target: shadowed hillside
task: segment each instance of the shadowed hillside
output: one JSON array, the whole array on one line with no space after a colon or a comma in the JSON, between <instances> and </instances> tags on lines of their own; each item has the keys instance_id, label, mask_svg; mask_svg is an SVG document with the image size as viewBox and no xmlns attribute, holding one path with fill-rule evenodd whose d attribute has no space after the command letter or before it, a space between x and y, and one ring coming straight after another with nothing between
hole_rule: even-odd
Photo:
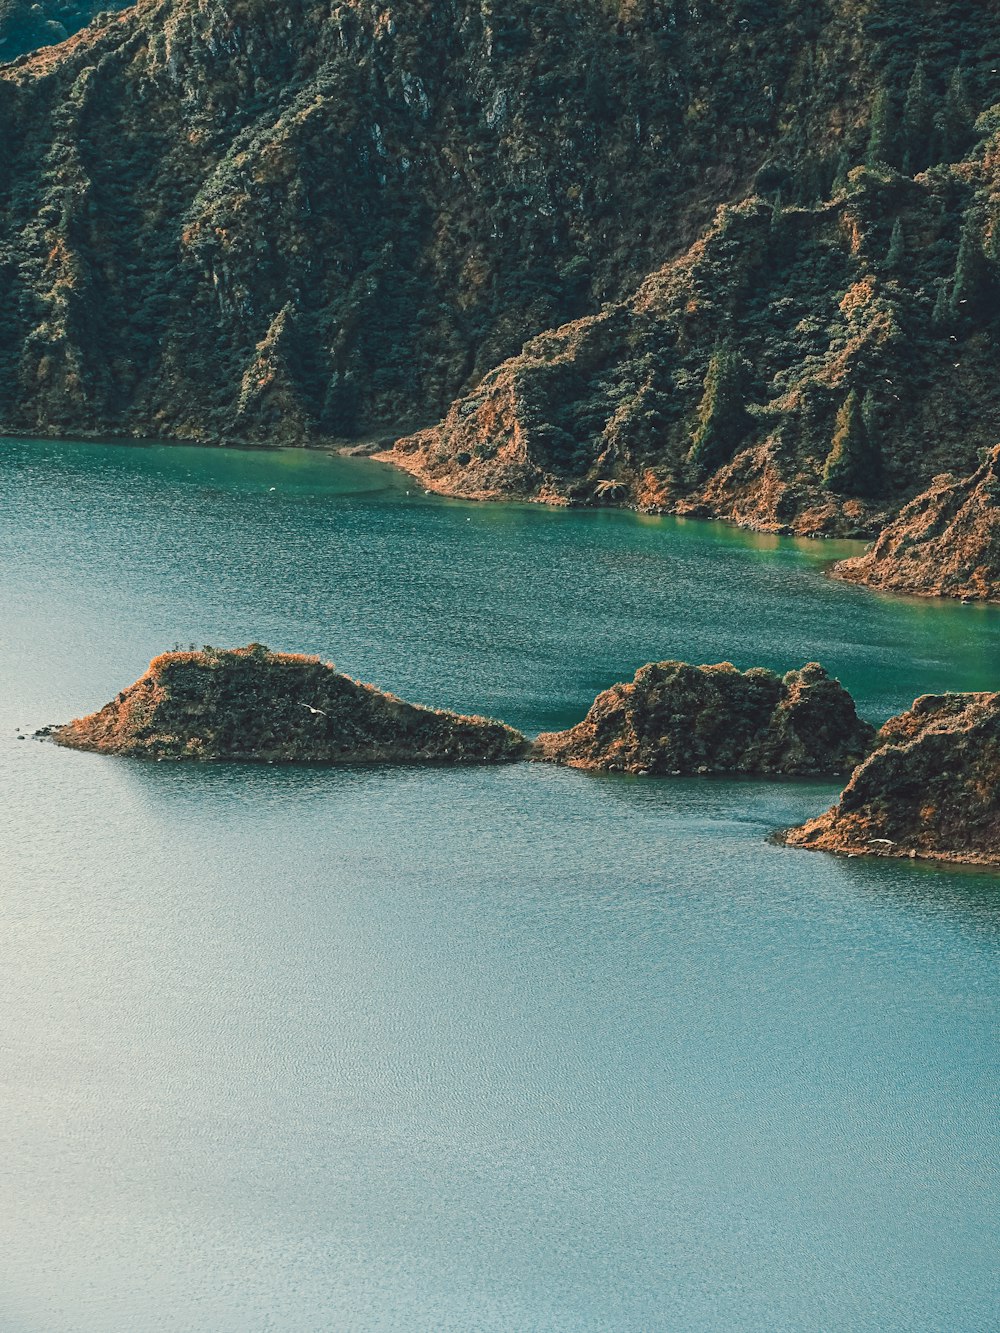
<instances>
[{"instance_id":1,"label":"shadowed hillside","mask_svg":"<svg viewBox=\"0 0 1000 1333\"><path fill-rule=\"evenodd\" d=\"M943 468L972 472L979 449L1000 439L996 361L1000 223L1000 26L992 6L753 0L554 3L322 4L310 0L147 0L0 73L3 231L0 235L0 422L11 431L108 432L288 443L408 435L393 456L442 490L668 508L796 531L871 532Z\"/></svg>"}]
</instances>

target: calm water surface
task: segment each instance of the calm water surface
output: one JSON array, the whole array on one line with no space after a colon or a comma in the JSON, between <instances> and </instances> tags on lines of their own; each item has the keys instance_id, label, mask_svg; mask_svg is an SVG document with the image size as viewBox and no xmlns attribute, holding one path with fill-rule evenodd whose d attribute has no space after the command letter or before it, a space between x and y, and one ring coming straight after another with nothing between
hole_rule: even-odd
<instances>
[{"instance_id":1,"label":"calm water surface","mask_svg":"<svg viewBox=\"0 0 1000 1333\"><path fill-rule=\"evenodd\" d=\"M473 772L149 766L72 754L15 735L103 704L165 646L262 640L275 648L320 652L351 673L419 701L493 713L531 732L578 720L597 691L655 658L787 667L822 659L878 721L927 690L1000 688L999 611L885 598L824 580L821 566L844 549L668 520L443 502L376 464L317 455L0 441L1 1102L0 1106L0 1328L6 1333L289 1330L989 1330L997 1324L1000 1174L996 1120L1000 880L988 874L831 858L769 846L766 832L825 808L832 784L598 778L531 765Z\"/></svg>"}]
</instances>

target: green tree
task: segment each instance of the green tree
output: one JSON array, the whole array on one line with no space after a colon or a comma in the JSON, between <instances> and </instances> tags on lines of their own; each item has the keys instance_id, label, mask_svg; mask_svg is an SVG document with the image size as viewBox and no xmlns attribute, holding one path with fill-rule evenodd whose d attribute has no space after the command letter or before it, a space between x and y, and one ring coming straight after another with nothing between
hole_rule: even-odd
<instances>
[{"instance_id":1,"label":"green tree","mask_svg":"<svg viewBox=\"0 0 1000 1333\"><path fill-rule=\"evenodd\" d=\"M808 206L814 204L824 196L822 164L815 156L809 156L802 163L797 174L796 185L796 202Z\"/></svg>"},{"instance_id":2,"label":"green tree","mask_svg":"<svg viewBox=\"0 0 1000 1333\"><path fill-rule=\"evenodd\" d=\"M338 436L350 438L357 434L360 396L356 381L348 375L335 371L331 377L326 391L322 408L321 423L324 430Z\"/></svg>"},{"instance_id":3,"label":"green tree","mask_svg":"<svg viewBox=\"0 0 1000 1333\"><path fill-rule=\"evenodd\" d=\"M745 406L744 398L745 362L727 346L716 350L709 363L704 382L704 390L697 414L697 421L688 458L697 477L704 477L731 458L748 432L751 420Z\"/></svg>"},{"instance_id":4,"label":"green tree","mask_svg":"<svg viewBox=\"0 0 1000 1333\"><path fill-rule=\"evenodd\" d=\"M875 168L882 166L896 166L898 162L898 135L895 112L887 89L883 88L877 92L872 108L866 161L868 166Z\"/></svg>"},{"instance_id":5,"label":"green tree","mask_svg":"<svg viewBox=\"0 0 1000 1333\"><path fill-rule=\"evenodd\" d=\"M971 143L974 118L966 87L965 79L961 67L956 67L950 79L943 108L936 120L936 160L950 162L959 161Z\"/></svg>"},{"instance_id":6,"label":"green tree","mask_svg":"<svg viewBox=\"0 0 1000 1333\"><path fill-rule=\"evenodd\" d=\"M851 161L850 155L846 149L841 149L836 161L835 169L831 189L831 198L837 198L846 192Z\"/></svg>"},{"instance_id":7,"label":"green tree","mask_svg":"<svg viewBox=\"0 0 1000 1333\"><path fill-rule=\"evenodd\" d=\"M886 268L891 273L896 274L900 273L906 250L905 236L901 218L897 217L894 224L886 257Z\"/></svg>"},{"instance_id":8,"label":"green tree","mask_svg":"<svg viewBox=\"0 0 1000 1333\"><path fill-rule=\"evenodd\" d=\"M991 287L990 275L983 249L981 229L975 216L969 211L963 224L950 297L951 315L956 318L974 316L988 299Z\"/></svg>"},{"instance_id":9,"label":"green tree","mask_svg":"<svg viewBox=\"0 0 1000 1333\"><path fill-rule=\"evenodd\" d=\"M934 113L924 65L922 58L917 61L908 87L903 114L903 167L907 174L916 174L926 169L930 161L931 146L934 130Z\"/></svg>"},{"instance_id":10,"label":"green tree","mask_svg":"<svg viewBox=\"0 0 1000 1333\"><path fill-rule=\"evenodd\" d=\"M827 489L840 494L860 496L869 496L877 493L881 480L881 455L876 443L870 437L865 425L863 408L855 390L851 390L838 412L830 451L825 461L821 482Z\"/></svg>"}]
</instances>

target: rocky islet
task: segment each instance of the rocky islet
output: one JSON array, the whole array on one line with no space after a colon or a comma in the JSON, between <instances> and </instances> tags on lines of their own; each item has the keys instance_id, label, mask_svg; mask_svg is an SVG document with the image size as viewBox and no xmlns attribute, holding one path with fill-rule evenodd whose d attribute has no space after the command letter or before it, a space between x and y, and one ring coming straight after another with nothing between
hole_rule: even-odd
<instances>
[{"instance_id":1,"label":"rocky islet","mask_svg":"<svg viewBox=\"0 0 1000 1333\"><path fill-rule=\"evenodd\" d=\"M782 676L758 667L741 673L730 662L706 667L667 660L640 668L633 681L616 685L599 695L584 720L570 730L538 736L530 757L584 769L650 774L737 773L779 776L848 773L868 751L874 738L874 727L859 718L850 694L816 662Z\"/></svg>"},{"instance_id":2,"label":"rocky islet","mask_svg":"<svg viewBox=\"0 0 1000 1333\"><path fill-rule=\"evenodd\" d=\"M857 855L922 858L979 864L1000 864L1000 692L921 696L908 711L888 721L879 732L875 748L855 771L836 805L824 814L782 835L789 846Z\"/></svg>"},{"instance_id":3,"label":"rocky islet","mask_svg":"<svg viewBox=\"0 0 1000 1333\"><path fill-rule=\"evenodd\" d=\"M584 720L564 732L540 734L533 743L503 722L410 704L386 692L356 681L316 657L281 653L253 643L244 648L173 651L155 657L144 675L96 713L36 733L62 746L135 759L329 764L386 763L482 764L532 760L588 770L649 776L726 774L783 777L853 774L837 805L820 817L779 836L790 846L868 855L914 856L983 863L1000 862L1000 694L925 696L879 731L858 716L851 695L816 662L780 675L758 667L742 672L729 663L701 667L674 661L652 663L598 696Z\"/></svg>"}]
</instances>

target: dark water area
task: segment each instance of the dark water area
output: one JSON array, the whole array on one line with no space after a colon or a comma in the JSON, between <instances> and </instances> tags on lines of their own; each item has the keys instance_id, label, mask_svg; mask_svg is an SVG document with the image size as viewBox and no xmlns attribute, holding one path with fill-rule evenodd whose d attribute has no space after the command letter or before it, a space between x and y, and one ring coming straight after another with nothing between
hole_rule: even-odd
<instances>
[{"instance_id":1,"label":"dark water area","mask_svg":"<svg viewBox=\"0 0 1000 1333\"><path fill-rule=\"evenodd\" d=\"M824 564L855 547L772 538L674 519L442 501L378 464L315 454L0 441L0 867L3 1081L0 1096L0 1328L17 1333L138 1330L505 1329L987 1329L996 1321L1000 1178L996 1124L1000 876L908 863L847 861L773 846L766 834L829 805L836 784L596 777L533 765L474 771L144 765L73 753L15 736L101 706L166 647L257 642L331 658L340 668L415 701L493 714L531 732L576 722L599 690L662 657L787 668L820 659L878 722L927 691L1000 688L1000 610L879 597L823 578Z\"/></svg>"}]
</instances>

